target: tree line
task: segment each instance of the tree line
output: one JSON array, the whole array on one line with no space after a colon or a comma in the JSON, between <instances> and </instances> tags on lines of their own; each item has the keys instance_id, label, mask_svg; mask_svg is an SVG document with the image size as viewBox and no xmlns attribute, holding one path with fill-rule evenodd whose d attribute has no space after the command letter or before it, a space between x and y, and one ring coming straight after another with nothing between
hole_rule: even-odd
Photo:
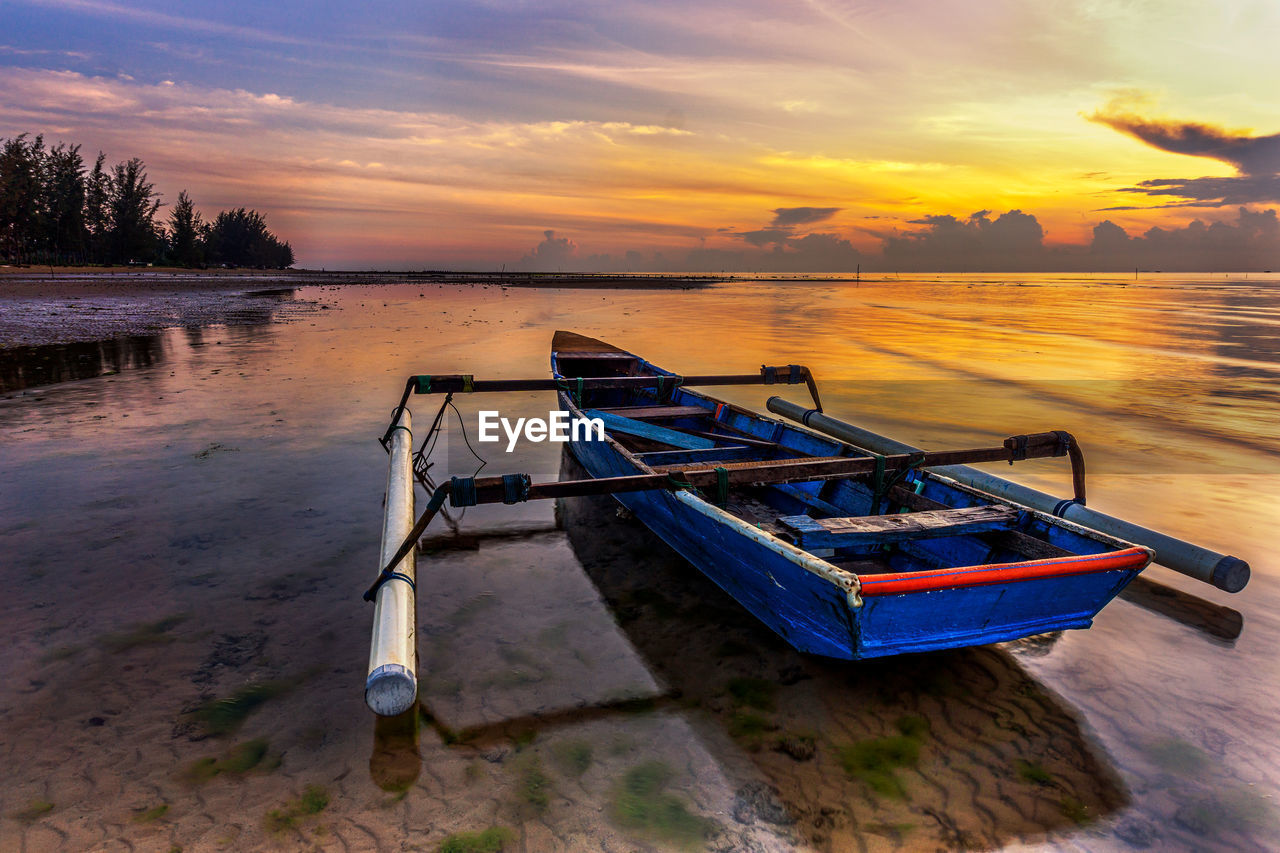
<instances>
[{"instance_id":1,"label":"tree line","mask_svg":"<svg viewBox=\"0 0 1280 853\"><path fill-rule=\"evenodd\" d=\"M0 262L20 264L163 264L188 267L226 264L241 267L286 268L295 262L292 248L269 231L260 212L240 208L220 212L212 221L204 221L185 190L181 191L166 220L158 219L161 201L141 159L135 157L108 167L102 152L88 169L78 146L61 143L47 148L42 136L21 135L0 141Z\"/></svg>"}]
</instances>

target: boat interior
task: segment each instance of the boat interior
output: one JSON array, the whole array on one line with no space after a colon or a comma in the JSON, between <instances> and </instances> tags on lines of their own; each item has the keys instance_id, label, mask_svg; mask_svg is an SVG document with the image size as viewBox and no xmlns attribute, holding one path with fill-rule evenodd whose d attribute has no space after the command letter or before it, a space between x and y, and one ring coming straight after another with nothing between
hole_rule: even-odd
<instances>
[{"instance_id":1,"label":"boat interior","mask_svg":"<svg viewBox=\"0 0 1280 853\"><path fill-rule=\"evenodd\" d=\"M723 496L703 494L742 520L790 542L836 566L859 575L1010 563L1109 552L1127 544L1000 500L954 481L917 470L881 481L878 491L868 476L768 485L731 485ZM758 464L874 455L844 442L769 419L680 386L676 376L638 357L591 338L560 332L552 348L555 378L565 380L564 394L586 417L601 417L609 434L641 466L675 475L696 467L734 468ZM669 387L589 389L576 394L572 378L639 376L672 377Z\"/></svg>"}]
</instances>

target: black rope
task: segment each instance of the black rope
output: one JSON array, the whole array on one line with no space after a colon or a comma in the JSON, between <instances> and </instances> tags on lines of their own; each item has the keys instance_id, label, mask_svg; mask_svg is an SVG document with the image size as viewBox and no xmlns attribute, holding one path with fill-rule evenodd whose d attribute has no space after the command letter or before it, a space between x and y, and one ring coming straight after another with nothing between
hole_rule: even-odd
<instances>
[{"instance_id":1,"label":"black rope","mask_svg":"<svg viewBox=\"0 0 1280 853\"><path fill-rule=\"evenodd\" d=\"M461 414L451 400L447 400L448 405L453 409L458 418L464 441L468 449L477 460L482 464L470 475L474 477L487 465L487 461L477 453L470 443L465 426L465 422Z\"/></svg>"}]
</instances>

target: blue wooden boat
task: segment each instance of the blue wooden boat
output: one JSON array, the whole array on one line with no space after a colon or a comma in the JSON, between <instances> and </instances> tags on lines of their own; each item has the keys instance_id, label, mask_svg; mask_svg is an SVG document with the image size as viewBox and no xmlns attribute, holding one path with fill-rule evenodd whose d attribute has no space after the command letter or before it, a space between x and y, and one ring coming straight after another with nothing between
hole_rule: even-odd
<instances>
[{"instance_id":1,"label":"blue wooden boat","mask_svg":"<svg viewBox=\"0 0 1280 853\"><path fill-rule=\"evenodd\" d=\"M853 476L794 482L728 483L730 471L876 456L826 436L754 413L683 386L677 375L601 341L568 332L555 333L550 360L561 407L572 418L600 418L607 432L603 441L580 436L570 447L594 479L664 474L676 478L716 471L716 489L649 489L616 493L615 497L642 522L797 650L835 658L856 659L1006 641L1044 632L1088 627L1095 615L1151 561L1152 551L1008 501L918 467L897 478ZM655 381L575 383L576 377L653 377Z\"/></svg>"}]
</instances>

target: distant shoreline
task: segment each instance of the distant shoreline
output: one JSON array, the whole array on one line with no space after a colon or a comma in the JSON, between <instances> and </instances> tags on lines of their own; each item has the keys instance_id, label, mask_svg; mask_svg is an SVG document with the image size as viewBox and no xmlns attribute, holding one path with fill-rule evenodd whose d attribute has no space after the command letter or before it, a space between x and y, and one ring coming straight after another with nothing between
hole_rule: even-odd
<instances>
[{"instance_id":1,"label":"distant shoreline","mask_svg":"<svg viewBox=\"0 0 1280 853\"><path fill-rule=\"evenodd\" d=\"M45 297L89 293L118 295L212 289L224 290L263 286L286 287L333 285L369 285L402 283L425 283L483 285L514 287L590 289L693 289L728 280L727 276L664 274L477 272L427 271L405 272L381 271L336 271L297 269L271 270L239 268L193 269L170 267L80 267L0 266L0 298Z\"/></svg>"}]
</instances>

